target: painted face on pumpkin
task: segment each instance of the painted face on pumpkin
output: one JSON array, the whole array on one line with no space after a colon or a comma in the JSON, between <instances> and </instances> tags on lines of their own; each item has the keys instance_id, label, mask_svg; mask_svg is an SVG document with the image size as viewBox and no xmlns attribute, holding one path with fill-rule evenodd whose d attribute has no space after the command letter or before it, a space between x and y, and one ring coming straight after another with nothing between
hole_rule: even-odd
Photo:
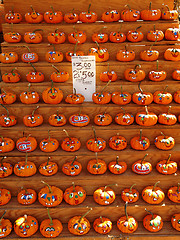
<instances>
[{"instance_id":1,"label":"painted face on pumpkin","mask_svg":"<svg viewBox=\"0 0 180 240\"><path fill-rule=\"evenodd\" d=\"M63 144L65 148L66 148L70 151L76 151L76 145L80 143L79 141L75 139L75 140L67 138L68 139L63 140Z\"/></svg>"},{"instance_id":2,"label":"painted face on pumpkin","mask_svg":"<svg viewBox=\"0 0 180 240\"><path fill-rule=\"evenodd\" d=\"M54 164L49 164L42 167L44 168L41 168L47 172L47 174L53 174L53 172L56 172L56 165Z\"/></svg>"},{"instance_id":3,"label":"painted face on pumpkin","mask_svg":"<svg viewBox=\"0 0 180 240\"><path fill-rule=\"evenodd\" d=\"M16 57L14 53L10 52L11 53L1 53L1 58L3 61L2 62L8 63L12 63L16 62Z\"/></svg>"},{"instance_id":4,"label":"painted face on pumpkin","mask_svg":"<svg viewBox=\"0 0 180 240\"><path fill-rule=\"evenodd\" d=\"M16 223L16 227L18 224L19 228L19 231L21 235L21 236L26 237L27 235L29 236L32 234L28 233L32 231L35 232L31 229L34 228L36 229L38 225L38 223L34 220L29 221L31 222L26 223L24 217L18 219L18 223Z\"/></svg>"},{"instance_id":5,"label":"painted face on pumpkin","mask_svg":"<svg viewBox=\"0 0 180 240\"><path fill-rule=\"evenodd\" d=\"M126 192L125 195L127 199L128 197L128 202L133 202L134 199L138 197L137 193L135 192L136 193L130 192ZM124 191L123 190L123 192L124 192Z\"/></svg>"},{"instance_id":6,"label":"painted face on pumpkin","mask_svg":"<svg viewBox=\"0 0 180 240\"><path fill-rule=\"evenodd\" d=\"M149 163L141 163L143 164L139 163L136 163L133 168L133 171L139 174L147 174L151 172L151 169Z\"/></svg>"},{"instance_id":7,"label":"painted face on pumpkin","mask_svg":"<svg viewBox=\"0 0 180 240\"><path fill-rule=\"evenodd\" d=\"M80 166L76 164L72 166L70 165L65 165L64 168L65 169L69 171L71 173L69 174L73 176L76 172L76 170L79 170Z\"/></svg>"}]
</instances>

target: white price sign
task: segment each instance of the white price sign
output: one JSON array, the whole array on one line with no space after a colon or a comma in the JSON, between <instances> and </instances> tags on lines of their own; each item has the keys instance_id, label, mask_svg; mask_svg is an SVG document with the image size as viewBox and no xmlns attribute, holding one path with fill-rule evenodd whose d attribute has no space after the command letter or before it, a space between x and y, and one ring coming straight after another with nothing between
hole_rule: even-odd
<instances>
[{"instance_id":1,"label":"white price sign","mask_svg":"<svg viewBox=\"0 0 180 240\"><path fill-rule=\"evenodd\" d=\"M95 56L72 56L72 70L73 84L73 88L75 88L77 93L78 93L82 94L85 98L85 101L89 101L88 102L92 101L92 95L96 90L96 73Z\"/></svg>"}]
</instances>

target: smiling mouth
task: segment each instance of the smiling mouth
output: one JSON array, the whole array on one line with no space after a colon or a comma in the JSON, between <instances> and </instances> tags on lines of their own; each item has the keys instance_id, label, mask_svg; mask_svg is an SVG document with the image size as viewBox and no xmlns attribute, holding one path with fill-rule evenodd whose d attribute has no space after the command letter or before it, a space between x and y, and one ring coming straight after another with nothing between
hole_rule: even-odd
<instances>
[{"instance_id":1,"label":"smiling mouth","mask_svg":"<svg viewBox=\"0 0 180 240\"><path fill-rule=\"evenodd\" d=\"M69 17L70 20L74 20L74 17Z\"/></svg>"},{"instance_id":2,"label":"smiling mouth","mask_svg":"<svg viewBox=\"0 0 180 240\"><path fill-rule=\"evenodd\" d=\"M98 56L100 58L104 58L104 54L100 55L99 53Z\"/></svg>"},{"instance_id":3,"label":"smiling mouth","mask_svg":"<svg viewBox=\"0 0 180 240\"><path fill-rule=\"evenodd\" d=\"M50 95L51 99L55 99L57 97L55 96L51 96Z\"/></svg>"}]
</instances>

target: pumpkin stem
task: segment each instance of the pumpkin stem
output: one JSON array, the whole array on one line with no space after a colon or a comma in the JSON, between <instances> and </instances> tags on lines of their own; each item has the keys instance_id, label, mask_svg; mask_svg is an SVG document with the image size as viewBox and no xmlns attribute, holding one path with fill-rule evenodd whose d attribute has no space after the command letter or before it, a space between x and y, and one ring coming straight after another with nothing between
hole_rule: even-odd
<instances>
[{"instance_id":1,"label":"pumpkin stem","mask_svg":"<svg viewBox=\"0 0 180 240\"><path fill-rule=\"evenodd\" d=\"M117 156L116 159L116 164L118 164L119 160L119 156Z\"/></svg>"},{"instance_id":2,"label":"pumpkin stem","mask_svg":"<svg viewBox=\"0 0 180 240\"><path fill-rule=\"evenodd\" d=\"M88 13L90 13L90 10L91 4L89 4L88 9Z\"/></svg>"},{"instance_id":3,"label":"pumpkin stem","mask_svg":"<svg viewBox=\"0 0 180 240\"><path fill-rule=\"evenodd\" d=\"M30 6L33 12L35 12L35 11L32 5Z\"/></svg>"},{"instance_id":4,"label":"pumpkin stem","mask_svg":"<svg viewBox=\"0 0 180 240\"><path fill-rule=\"evenodd\" d=\"M152 45L151 45L149 49L151 52L152 47L156 44L157 40L157 36L156 39Z\"/></svg>"},{"instance_id":5,"label":"pumpkin stem","mask_svg":"<svg viewBox=\"0 0 180 240\"><path fill-rule=\"evenodd\" d=\"M111 82L111 81L110 79L106 85L105 85L101 91L101 95L105 89L106 87L107 89L107 87Z\"/></svg>"},{"instance_id":6,"label":"pumpkin stem","mask_svg":"<svg viewBox=\"0 0 180 240\"><path fill-rule=\"evenodd\" d=\"M32 111L32 115L34 118L34 115L35 111L40 107L38 106Z\"/></svg>"},{"instance_id":7,"label":"pumpkin stem","mask_svg":"<svg viewBox=\"0 0 180 240\"><path fill-rule=\"evenodd\" d=\"M141 65L140 64L136 64L134 68L135 71L137 68L141 68Z\"/></svg>"},{"instance_id":8,"label":"pumpkin stem","mask_svg":"<svg viewBox=\"0 0 180 240\"><path fill-rule=\"evenodd\" d=\"M103 219L101 215L100 218L102 223L103 223Z\"/></svg>"},{"instance_id":9,"label":"pumpkin stem","mask_svg":"<svg viewBox=\"0 0 180 240\"><path fill-rule=\"evenodd\" d=\"M55 47L56 46L52 43L49 43L51 44L47 44L53 46L54 53L55 51L56 53Z\"/></svg>"},{"instance_id":10,"label":"pumpkin stem","mask_svg":"<svg viewBox=\"0 0 180 240\"><path fill-rule=\"evenodd\" d=\"M127 43L125 46L125 51L127 51Z\"/></svg>"},{"instance_id":11,"label":"pumpkin stem","mask_svg":"<svg viewBox=\"0 0 180 240\"><path fill-rule=\"evenodd\" d=\"M29 83L28 86L28 92L30 92L31 83Z\"/></svg>"},{"instance_id":12,"label":"pumpkin stem","mask_svg":"<svg viewBox=\"0 0 180 240\"><path fill-rule=\"evenodd\" d=\"M162 132L161 133L164 137L166 140L166 135Z\"/></svg>"},{"instance_id":13,"label":"pumpkin stem","mask_svg":"<svg viewBox=\"0 0 180 240\"><path fill-rule=\"evenodd\" d=\"M58 73L60 72L58 68L54 65L51 66L55 69L56 69Z\"/></svg>"},{"instance_id":14,"label":"pumpkin stem","mask_svg":"<svg viewBox=\"0 0 180 240\"><path fill-rule=\"evenodd\" d=\"M169 12L170 10L170 9L168 5L161 4L164 6L168 9Z\"/></svg>"},{"instance_id":15,"label":"pumpkin stem","mask_svg":"<svg viewBox=\"0 0 180 240\"><path fill-rule=\"evenodd\" d=\"M52 9L53 15L55 13L54 10L53 6L50 6L50 8Z\"/></svg>"},{"instance_id":16,"label":"pumpkin stem","mask_svg":"<svg viewBox=\"0 0 180 240\"><path fill-rule=\"evenodd\" d=\"M136 185L136 183L132 185L129 190L130 194L132 192L132 188Z\"/></svg>"},{"instance_id":17,"label":"pumpkin stem","mask_svg":"<svg viewBox=\"0 0 180 240\"><path fill-rule=\"evenodd\" d=\"M149 154L144 154L146 155L142 158L141 163L141 170L142 168L142 164L145 159L148 155Z\"/></svg>"},{"instance_id":18,"label":"pumpkin stem","mask_svg":"<svg viewBox=\"0 0 180 240\"><path fill-rule=\"evenodd\" d=\"M1 226L1 222L3 218L6 213L6 209L0 219L0 224Z\"/></svg>"},{"instance_id":19,"label":"pumpkin stem","mask_svg":"<svg viewBox=\"0 0 180 240\"><path fill-rule=\"evenodd\" d=\"M27 165L28 157L28 152L26 152L25 161L25 165Z\"/></svg>"},{"instance_id":20,"label":"pumpkin stem","mask_svg":"<svg viewBox=\"0 0 180 240\"><path fill-rule=\"evenodd\" d=\"M168 87L168 85L166 85L163 91L163 94L165 92Z\"/></svg>"},{"instance_id":21,"label":"pumpkin stem","mask_svg":"<svg viewBox=\"0 0 180 240\"><path fill-rule=\"evenodd\" d=\"M103 190L103 193L105 191L107 187L113 186L115 186L113 185L118 186L118 184L108 184L110 185L106 185Z\"/></svg>"},{"instance_id":22,"label":"pumpkin stem","mask_svg":"<svg viewBox=\"0 0 180 240\"><path fill-rule=\"evenodd\" d=\"M48 130L48 140L50 143L50 130Z\"/></svg>"},{"instance_id":23,"label":"pumpkin stem","mask_svg":"<svg viewBox=\"0 0 180 240\"><path fill-rule=\"evenodd\" d=\"M152 191L155 191L156 186L161 182L159 181L155 183L153 187Z\"/></svg>"},{"instance_id":24,"label":"pumpkin stem","mask_svg":"<svg viewBox=\"0 0 180 240\"><path fill-rule=\"evenodd\" d=\"M73 192L75 192L75 184L76 183L72 182L73 188Z\"/></svg>"},{"instance_id":25,"label":"pumpkin stem","mask_svg":"<svg viewBox=\"0 0 180 240\"><path fill-rule=\"evenodd\" d=\"M156 68L158 72L159 69L159 61L157 59L156 64Z\"/></svg>"},{"instance_id":26,"label":"pumpkin stem","mask_svg":"<svg viewBox=\"0 0 180 240\"><path fill-rule=\"evenodd\" d=\"M30 49L27 45L23 45L21 46L16 46L19 47L23 47L27 48L30 53Z\"/></svg>"},{"instance_id":27,"label":"pumpkin stem","mask_svg":"<svg viewBox=\"0 0 180 240\"><path fill-rule=\"evenodd\" d=\"M166 162L166 164L168 164L171 158L171 154L170 153Z\"/></svg>"},{"instance_id":28,"label":"pumpkin stem","mask_svg":"<svg viewBox=\"0 0 180 240\"><path fill-rule=\"evenodd\" d=\"M128 220L127 207L128 202L126 202L125 205L125 211L126 219Z\"/></svg>"},{"instance_id":29,"label":"pumpkin stem","mask_svg":"<svg viewBox=\"0 0 180 240\"><path fill-rule=\"evenodd\" d=\"M37 72L36 68L34 66L31 62L28 62L33 68L35 72Z\"/></svg>"},{"instance_id":30,"label":"pumpkin stem","mask_svg":"<svg viewBox=\"0 0 180 240\"><path fill-rule=\"evenodd\" d=\"M72 88L74 89L74 93L76 96L76 88Z\"/></svg>"},{"instance_id":31,"label":"pumpkin stem","mask_svg":"<svg viewBox=\"0 0 180 240\"><path fill-rule=\"evenodd\" d=\"M76 51L78 42L76 42L74 49L74 54L76 54Z\"/></svg>"},{"instance_id":32,"label":"pumpkin stem","mask_svg":"<svg viewBox=\"0 0 180 240\"><path fill-rule=\"evenodd\" d=\"M170 113L171 107L170 105L167 112L168 115Z\"/></svg>"},{"instance_id":33,"label":"pumpkin stem","mask_svg":"<svg viewBox=\"0 0 180 240\"><path fill-rule=\"evenodd\" d=\"M72 167L74 163L77 158L77 156L75 156L71 164Z\"/></svg>"},{"instance_id":34,"label":"pumpkin stem","mask_svg":"<svg viewBox=\"0 0 180 240\"><path fill-rule=\"evenodd\" d=\"M78 220L79 224L83 218L93 209L91 207L85 214L81 216L82 217Z\"/></svg>"},{"instance_id":35,"label":"pumpkin stem","mask_svg":"<svg viewBox=\"0 0 180 240\"><path fill-rule=\"evenodd\" d=\"M121 108L123 111L123 115L125 115L125 110L122 106ZM122 93L121 92L121 94L122 94Z\"/></svg>"},{"instance_id":36,"label":"pumpkin stem","mask_svg":"<svg viewBox=\"0 0 180 240\"><path fill-rule=\"evenodd\" d=\"M142 129L140 129L140 140L142 140Z\"/></svg>"},{"instance_id":37,"label":"pumpkin stem","mask_svg":"<svg viewBox=\"0 0 180 240\"><path fill-rule=\"evenodd\" d=\"M31 135L30 133L26 138L27 139L25 140L26 142Z\"/></svg>"},{"instance_id":38,"label":"pumpkin stem","mask_svg":"<svg viewBox=\"0 0 180 240\"><path fill-rule=\"evenodd\" d=\"M145 212L146 211L152 215L152 221L154 218L154 214L150 211L145 208Z\"/></svg>"},{"instance_id":39,"label":"pumpkin stem","mask_svg":"<svg viewBox=\"0 0 180 240\"><path fill-rule=\"evenodd\" d=\"M73 26L74 31L77 33L77 30L75 26Z\"/></svg>"},{"instance_id":40,"label":"pumpkin stem","mask_svg":"<svg viewBox=\"0 0 180 240\"><path fill-rule=\"evenodd\" d=\"M51 89L53 89L54 85L54 83L50 78L51 84Z\"/></svg>"},{"instance_id":41,"label":"pumpkin stem","mask_svg":"<svg viewBox=\"0 0 180 240\"><path fill-rule=\"evenodd\" d=\"M95 140L96 142L97 140L96 132L94 126L92 126L93 131Z\"/></svg>"},{"instance_id":42,"label":"pumpkin stem","mask_svg":"<svg viewBox=\"0 0 180 240\"><path fill-rule=\"evenodd\" d=\"M25 194L28 194L27 187L26 189L23 185L21 188L23 190L25 190Z\"/></svg>"},{"instance_id":43,"label":"pumpkin stem","mask_svg":"<svg viewBox=\"0 0 180 240\"><path fill-rule=\"evenodd\" d=\"M100 35L101 34L103 29L107 28L107 26L103 26L99 31Z\"/></svg>"},{"instance_id":44,"label":"pumpkin stem","mask_svg":"<svg viewBox=\"0 0 180 240\"><path fill-rule=\"evenodd\" d=\"M129 4L126 4L125 7L128 7L131 12L131 8Z\"/></svg>"},{"instance_id":45,"label":"pumpkin stem","mask_svg":"<svg viewBox=\"0 0 180 240\"><path fill-rule=\"evenodd\" d=\"M178 183L177 189L177 193L179 193L180 183Z\"/></svg>"},{"instance_id":46,"label":"pumpkin stem","mask_svg":"<svg viewBox=\"0 0 180 240\"><path fill-rule=\"evenodd\" d=\"M138 29L142 27L143 26L137 26L139 27L135 28L135 33L137 30Z\"/></svg>"},{"instance_id":47,"label":"pumpkin stem","mask_svg":"<svg viewBox=\"0 0 180 240\"><path fill-rule=\"evenodd\" d=\"M154 27L154 33L156 30L155 24L154 23L153 29Z\"/></svg>"},{"instance_id":48,"label":"pumpkin stem","mask_svg":"<svg viewBox=\"0 0 180 240\"><path fill-rule=\"evenodd\" d=\"M48 157L48 159L46 165L47 166L48 165L51 158L52 157Z\"/></svg>"},{"instance_id":49,"label":"pumpkin stem","mask_svg":"<svg viewBox=\"0 0 180 240\"><path fill-rule=\"evenodd\" d=\"M146 107L145 105L145 111L147 116L149 114L148 109L147 105Z\"/></svg>"},{"instance_id":50,"label":"pumpkin stem","mask_svg":"<svg viewBox=\"0 0 180 240\"><path fill-rule=\"evenodd\" d=\"M7 117L9 117L9 110L6 108L8 107L6 107L2 104L0 104L4 109L5 107L5 109L7 112Z\"/></svg>"},{"instance_id":51,"label":"pumpkin stem","mask_svg":"<svg viewBox=\"0 0 180 240\"><path fill-rule=\"evenodd\" d=\"M57 27L55 30L55 33L57 33L58 29Z\"/></svg>"},{"instance_id":52,"label":"pumpkin stem","mask_svg":"<svg viewBox=\"0 0 180 240\"><path fill-rule=\"evenodd\" d=\"M24 222L27 222L27 215L25 213L24 218Z\"/></svg>"},{"instance_id":53,"label":"pumpkin stem","mask_svg":"<svg viewBox=\"0 0 180 240\"><path fill-rule=\"evenodd\" d=\"M150 2L149 6L149 10L153 9L151 8L152 6L152 2Z\"/></svg>"},{"instance_id":54,"label":"pumpkin stem","mask_svg":"<svg viewBox=\"0 0 180 240\"><path fill-rule=\"evenodd\" d=\"M0 94L2 92L4 92L6 94L8 93L3 89L1 88Z\"/></svg>"},{"instance_id":55,"label":"pumpkin stem","mask_svg":"<svg viewBox=\"0 0 180 240\"><path fill-rule=\"evenodd\" d=\"M13 32L13 23L11 23L11 32Z\"/></svg>"},{"instance_id":56,"label":"pumpkin stem","mask_svg":"<svg viewBox=\"0 0 180 240\"><path fill-rule=\"evenodd\" d=\"M52 216L51 218L49 208L47 208L48 218L49 216L50 221L49 225L52 226L53 226Z\"/></svg>"},{"instance_id":57,"label":"pumpkin stem","mask_svg":"<svg viewBox=\"0 0 180 240\"><path fill-rule=\"evenodd\" d=\"M69 139L70 137L68 133L64 128L63 130L67 136Z\"/></svg>"},{"instance_id":58,"label":"pumpkin stem","mask_svg":"<svg viewBox=\"0 0 180 240\"><path fill-rule=\"evenodd\" d=\"M95 40L95 42L97 46L99 51L100 46L98 42L96 41Z\"/></svg>"},{"instance_id":59,"label":"pumpkin stem","mask_svg":"<svg viewBox=\"0 0 180 240\"><path fill-rule=\"evenodd\" d=\"M18 69L15 67L11 70L11 74L12 73L16 70Z\"/></svg>"},{"instance_id":60,"label":"pumpkin stem","mask_svg":"<svg viewBox=\"0 0 180 240\"><path fill-rule=\"evenodd\" d=\"M7 159L7 156L3 156L1 159L0 164L0 166L3 166L3 161L6 157Z\"/></svg>"},{"instance_id":61,"label":"pumpkin stem","mask_svg":"<svg viewBox=\"0 0 180 240\"><path fill-rule=\"evenodd\" d=\"M5 142L5 140L3 136L1 134L0 137L2 140L2 142Z\"/></svg>"},{"instance_id":62,"label":"pumpkin stem","mask_svg":"<svg viewBox=\"0 0 180 240\"><path fill-rule=\"evenodd\" d=\"M12 11L12 14L14 14L14 6L11 7Z\"/></svg>"},{"instance_id":63,"label":"pumpkin stem","mask_svg":"<svg viewBox=\"0 0 180 240\"><path fill-rule=\"evenodd\" d=\"M32 33L35 33L37 31L43 31L43 29L35 29L35 31L34 29Z\"/></svg>"},{"instance_id":64,"label":"pumpkin stem","mask_svg":"<svg viewBox=\"0 0 180 240\"><path fill-rule=\"evenodd\" d=\"M98 159L97 152L95 152L96 159L97 165L98 163Z\"/></svg>"},{"instance_id":65,"label":"pumpkin stem","mask_svg":"<svg viewBox=\"0 0 180 240\"><path fill-rule=\"evenodd\" d=\"M141 82L139 82L138 87L141 93L142 95L143 93L143 91L141 87L140 86Z\"/></svg>"},{"instance_id":66,"label":"pumpkin stem","mask_svg":"<svg viewBox=\"0 0 180 240\"><path fill-rule=\"evenodd\" d=\"M81 114L82 110L82 106L81 104L79 112L79 117Z\"/></svg>"},{"instance_id":67,"label":"pumpkin stem","mask_svg":"<svg viewBox=\"0 0 180 240\"><path fill-rule=\"evenodd\" d=\"M42 180L41 181L42 183L48 186L49 190L49 193L52 193L52 190L50 185Z\"/></svg>"}]
</instances>

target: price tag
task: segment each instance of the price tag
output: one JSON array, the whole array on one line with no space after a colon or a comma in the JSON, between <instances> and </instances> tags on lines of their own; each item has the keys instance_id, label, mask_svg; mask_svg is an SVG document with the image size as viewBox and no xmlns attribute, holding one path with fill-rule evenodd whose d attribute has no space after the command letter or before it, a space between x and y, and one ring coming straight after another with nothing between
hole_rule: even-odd
<instances>
[{"instance_id":1,"label":"price tag","mask_svg":"<svg viewBox=\"0 0 180 240\"><path fill-rule=\"evenodd\" d=\"M82 94L85 98L85 101L88 102L92 102L92 95L96 90L96 81L95 56L72 56L72 70L73 84L73 88L75 88L77 93L78 93Z\"/></svg>"}]
</instances>

